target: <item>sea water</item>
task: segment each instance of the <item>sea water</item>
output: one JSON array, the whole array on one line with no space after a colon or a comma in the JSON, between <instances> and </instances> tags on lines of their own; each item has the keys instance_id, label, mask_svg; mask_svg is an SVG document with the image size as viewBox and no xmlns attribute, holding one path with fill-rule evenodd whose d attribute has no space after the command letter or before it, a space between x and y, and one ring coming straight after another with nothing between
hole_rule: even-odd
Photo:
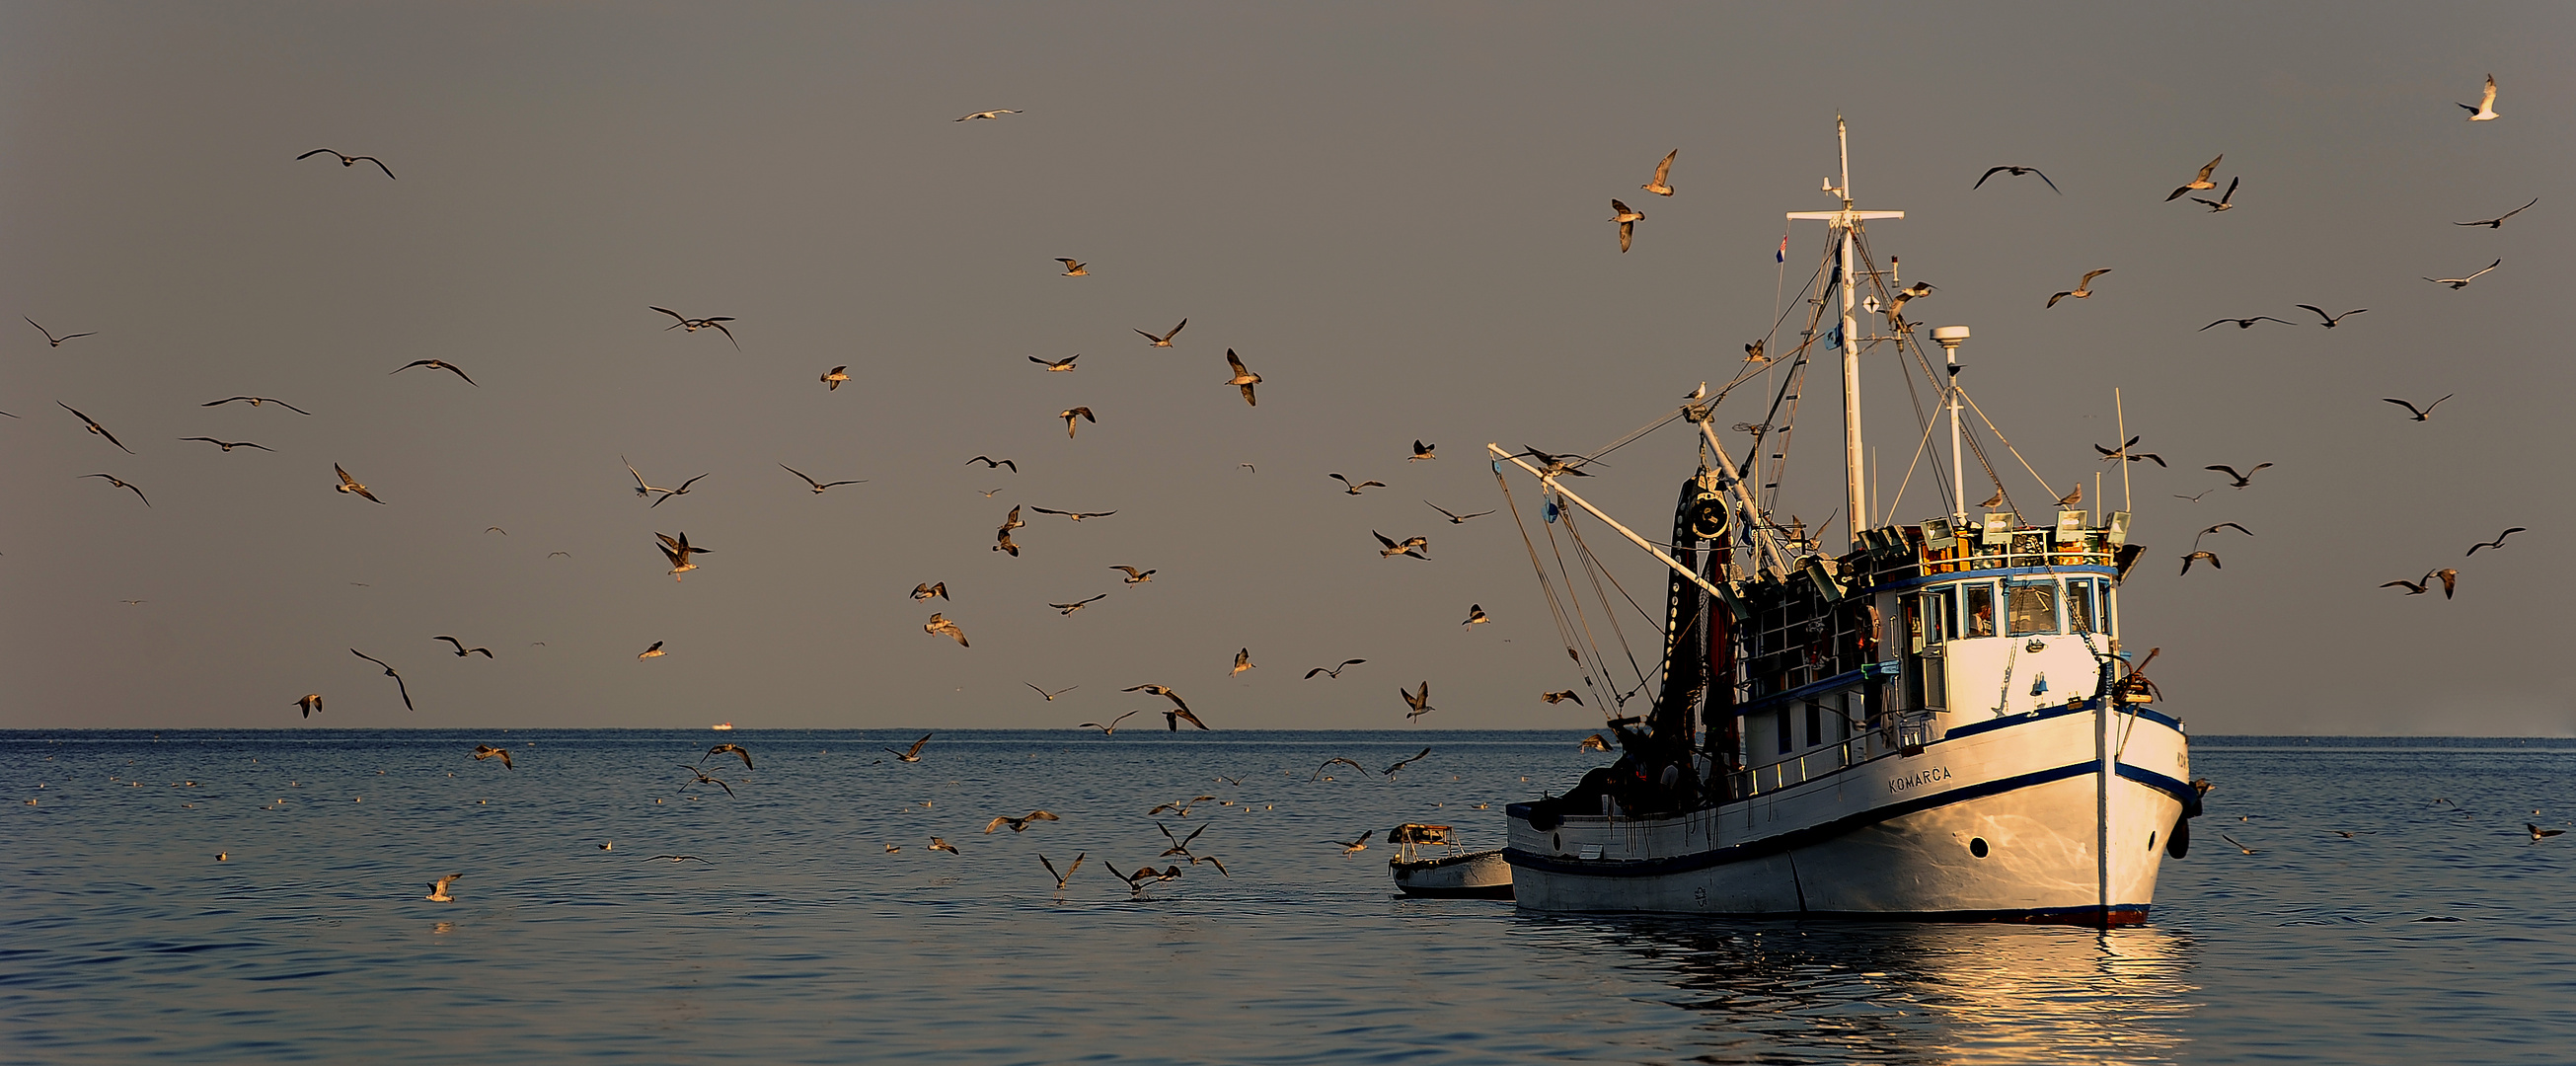
<instances>
[{"instance_id":1,"label":"sea water","mask_svg":"<svg viewBox=\"0 0 2576 1066\"><path fill-rule=\"evenodd\" d=\"M2576 1060L2576 834L2533 842L2523 823L2563 829L2576 817L2576 741L2202 737L2193 770L2215 782L2189 858L2167 861L2149 923L2126 928L1539 915L1500 902L1403 900L1391 890L1384 831L1404 821L1449 824L1473 847L1503 842L1503 804L1565 789L1607 756L1577 750L1578 732L937 732L912 764L892 756L928 731L20 731L0 734L13 779L0 827L0 1062L1139 1062L2081 1062L2562 1063ZM1182 875L1134 892L1111 872L1150 864ZM988 819L1036 809L1060 816L986 834ZM1171 855L1159 824L1226 868ZM467 756L476 743L507 747L517 768ZM721 741L750 748L755 766L705 749ZM1061 870L1087 856L1061 892L1039 855ZM1431 753L1387 779L1379 770L1427 746ZM453 903L422 899L448 873Z\"/></svg>"}]
</instances>

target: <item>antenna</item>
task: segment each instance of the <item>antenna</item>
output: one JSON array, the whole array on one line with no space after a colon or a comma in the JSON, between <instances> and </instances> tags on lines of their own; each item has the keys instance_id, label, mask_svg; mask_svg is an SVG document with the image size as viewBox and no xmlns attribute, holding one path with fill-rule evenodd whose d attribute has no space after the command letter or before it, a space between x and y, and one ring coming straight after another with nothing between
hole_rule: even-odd
<instances>
[{"instance_id":1,"label":"antenna","mask_svg":"<svg viewBox=\"0 0 2576 1066\"><path fill-rule=\"evenodd\" d=\"M1857 551L1863 542L1860 533L1869 511L1861 421L1857 326L1855 310L1853 230L1865 219L1903 219L1902 211L1857 211L1849 191L1847 125L1838 113L1836 121L1842 184L1836 187L1830 178L1824 191L1839 196L1842 209L1826 212L1788 212L1789 220L1809 219L1827 222L1830 239L1836 242L1839 269L1837 284L1840 294L1846 493L1847 536L1847 551Z\"/></svg>"},{"instance_id":2,"label":"antenna","mask_svg":"<svg viewBox=\"0 0 2576 1066\"><path fill-rule=\"evenodd\" d=\"M1964 519L1964 471L1960 468L1959 395L1955 380L1960 368L1957 361L1956 348L1971 337L1971 329L1964 325L1934 327L1931 336L1944 349L1947 368L1947 378L1945 382L1949 413L1949 428L1953 493L1952 516Z\"/></svg>"}]
</instances>

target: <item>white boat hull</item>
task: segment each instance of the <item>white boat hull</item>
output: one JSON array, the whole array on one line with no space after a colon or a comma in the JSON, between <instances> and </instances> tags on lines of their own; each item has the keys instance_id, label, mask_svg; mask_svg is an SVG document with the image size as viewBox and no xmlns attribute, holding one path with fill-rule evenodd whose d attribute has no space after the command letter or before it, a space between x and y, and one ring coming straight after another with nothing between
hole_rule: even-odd
<instances>
[{"instance_id":1,"label":"white boat hull","mask_svg":"<svg viewBox=\"0 0 2576 1066\"><path fill-rule=\"evenodd\" d=\"M1544 829L1533 824L1531 804L1512 805L1508 858L1520 906L1544 911L1598 911L2133 923L2145 920L2160 864L2186 811L2198 813L2180 723L2158 714L2082 710L2007 719L1965 728L1910 755L1892 752L1772 792L1685 814L1648 818L1568 816Z\"/></svg>"},{"instance_id":2,"label":"white boat hull","mask_svg":"<svg viewBox=\"0 0 2576 1066\"><path fill-rule=\"evenodd\" d=\"M1508 899L1514 896L1512 868L1498 849L1431 859L1390 861L1390 870L1396 885L1407 895L1430 897Z\"/></svg>"}]
</instances>

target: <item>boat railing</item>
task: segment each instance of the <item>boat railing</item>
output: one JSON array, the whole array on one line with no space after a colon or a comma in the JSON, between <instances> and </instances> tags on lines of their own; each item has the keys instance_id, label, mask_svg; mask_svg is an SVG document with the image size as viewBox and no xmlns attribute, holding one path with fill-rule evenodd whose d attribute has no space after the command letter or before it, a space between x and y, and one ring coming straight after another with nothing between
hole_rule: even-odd
<instances>
[{"instance_id":1,"label":"boat railing","mask_svg":"<svg viewBox=\"0 0 2576 1066\"><path fill-rule=\"evenodd\" d=\"M2103 529L2066 530L2063 534L2050 528L2019 527L1993 537L1974 532L1962 532L1945 540L1924 543L1922 565L1925 575L1989 569L2085 565L2114 566L2118 539Z\"/></svg>"},{"instance_id":2,"label":"boat railing","mask_svg":"<svg viewBox=\"0 0 2576 1066\"><path fill-rule=\"evenodd\" d=\"M1735 796L1746 797L1777 791L1842 770L1865 760L1860 751L1869 738L1864 734L1828 747L1819 748L1794 758L1734 773Z\"/></svg>"}]
</instances>

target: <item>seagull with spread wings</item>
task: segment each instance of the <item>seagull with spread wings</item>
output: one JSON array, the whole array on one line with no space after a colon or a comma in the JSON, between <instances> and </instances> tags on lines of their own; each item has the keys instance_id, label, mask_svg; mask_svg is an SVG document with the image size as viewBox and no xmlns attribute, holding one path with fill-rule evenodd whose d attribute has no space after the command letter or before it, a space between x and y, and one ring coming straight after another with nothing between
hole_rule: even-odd
<instances>
[{"instance_id":1,"label":"seagull with spread wings","mask_svg":"<svg viewBox=\"0 0 2576 1066\"><path fill-rule=\"evenodd\" d=\"M134 454L132 450L123 445L114 435L88 416L64 403L57 401L59 406L72 413L83 422L88 432L101 436L129 454Z\"/></svg>"},{"instance_id":2,"label":"seagull with spread wings","mask_svg":"<svg viewBox=\"0 0 2576 1066\"><path fill-rule=\"evenodd\" d=\"M1069 603L1048 603L1050 607L1059 610L1062 615L1069 616L1095 601L1105 598L1106 594L1100 594L1089 598Z\"/></svg>"},{"instance_id":3,"label":"seagull with spread wings","mask_svg":"<svg viewBox=\"0 0 2576 1066\"><path fill-rule=\"evenodd\" d=\"M847 373L848 365L841 365L831 368L818 378L819 382L827 384L827 391L835 391L844 383L851 379Z\"/></svg>"},{"instance_id":4,"label":"seagull with spread wings","mask_svg":"<svg viewBox=\"0 0 2576 1066\"><path fill-rule=\"evenodd\" d=\"M2383 398L2383 402L2387 402L2405 407L2412 415L2412 420L2420 422L2428 421L2430 413L2441 403L2453 397L2454 393L2435 401L2432 404L2419 409L2411 401L2397 398Z\"/></svg>"},{"instance_id":5,"label":"seagull with spread wings","mask_svg":"<svg viewBox=\"0 0 2576 1066\"><path fill-rule=\"evenodd\" d=\"M827 483L822 483L782 463L781 467L807 483L814 494L821 494L829 488L843 485L865 483L867 479L844 480Z\"/></svg>"},{"instance_id":6,"label":"seagull with spread wings","mask_svg":"<svg viewBox=\"0 0 2576 1066\"><path fill-rule=\"evenodd\" d=\"M2247 318L2222 318L2202 327L2200 331L2206 331L2222 324L2233 323L2240 329L2250 329L2255 322L2262 321L2271 321L2283 324L2294 324L2265 314Z\"/></svg>"},{"instance_id":7,"label":"seagull with spread wings","mask_svg":"<svg viewBox=\"0 0 2576 1066\"><path fill-rule=\"evenodd\" d=\"M201 441L217 445L223 451L227 453L238 447L246 447L261 450L275 450L252 442L243 441L237 442L229 442L209 437L178 438L183 441Z\"/></svg>"},{"instance_id":8,"label":"seagull with spread wings","mask_svg":"<svg viewBox=\"0 0 2576 1066\"><path fill-rule=\"evenodd\" d=\"M747 750L736 744L730 743L721 743L711 747L706 754L701 757L701 763L708 757L720 754L730 753L740 757L747 769L754 769L752 758Z\"/></svg>"},{"instance_id":9,"label":"seagull with spread wings","mask_svg":"<svg viewBox=\"0 0 2576 1066\"><path fill-rule=\"evenodd\" d=\"M2426 281L2449 286L2455 290L2462 289L2478 278L2500 266L2501 262L2500 257L2487 267L2465 277L2443 278L2423 277Z\"/></svg>"},{"instance_id":10,"label":"seagull with spread wings","mask_svg":"<svg viewBox=\"0 0 2576 1066\"><path fill-rule=\"evenodd\" d=\"M2241 177L2232 178L2225 194L2217 201L2213 201L2199 197L2193 197L2195 202L2203 204L2213 213L2226 211L2233 209L2232 196L2241 182Z\"/></svg>"},{"instance_id":11,"label":"seagull with spread wings","mask_svg":"<svg viewBox=\"0 0 2576 1066\"><path fill-rule=\"evenodd\" d=\"M1188 320L1185 318L1168 332L1159 336L1142 330L1133 330L1147 338L1151 347L1166 348L1173 347L1173 339L1186 325Z\"/></svg>"},{"instance_id":12,"label":"seagull with spread wings","mask_svg":"<svg viewBox=\"0 0 2576 1066\"><path fill-rule=\"evenodd\" d=\"M1425 747L1414 756L1396 762L1386 768L1381 774L1391 780L1395 774L1409 764L1419 761L1427 756L1431 751L1430 747Z\"/></svg>"},{"instance_id":13,"label":"seagull with spread wings","mask_svg":"<svg viewBox=\"0 0 2576 1066\"><path fill-rule=\"evenodd\" d=\"M937 635L946 635L952 638L963 647L971 647L966 636L961 629L954 621L945 619L943 615L935 612L929 621L923 627L926 633Z\"/></svg>"},{"instance_id":14,"label":"seagull with spread wings","mask_svg":"<svg viewBox=\"0 0 2576 1066\"><path fill-rule=\"evenodd\" d=\"M2062 195L2062 190L2058 189L2050 178L2035 167L2015 165L2000 165L1988 169L1972 187L1972 191L1980 187L1989 179L1997 173L2006 173L2015 177L2032 174L2042 177L2043 181L2048 184L2052 191Z\"/></svg>"},{"instance_id":15,"label":"seagull with spread wings","mask_svg":"<svg viewBox=\"0 0 2576 1066\"><path fill-rule=\"evenodd\" d=\"M1097 420L1089 407L1082 406L1060 411L1058 416L1065 421L1069 440L1077 435L1076 418L1096 424Z\"/></svg>"},{"instance_id":16,"label":"seagull with spread wings","mask_svg":"<svg viewBox=\"0 0 2576 1066\"><path fill-rule=\"evenodd\" d=\"M2200 169L2195 178L2169 195L2166 202L2179 198L2192 191L2215 188L2215 184L2210 180L2210 176L2224 158L2223 154Z\"/></svg>"},{"instance_id":17,"label":"seagull with spread wings","mask_svg":"<svg viewBox=\"0 0 2576 1066\"><path fill-rule=\"evenodd\" d=\"M506 770L515 770L514 765L507 750L487 745L479 745L469 753L477 762L494 757L500 758L504 765Z\"/></svg>"},{"instance_id":18,"label":"seagull with spread wings","mask_svg":"<svg viewBox=\"0 0 2576 1066\"><path fill-rule=\"evenodd\" d=\"M414 361L388 374L398 374L405 370L417 367L424 367L449 371L470 385L477 384L459 368L453 364L437 359L426 359Z\"/></svg>"},{"instance_id":19,"label":"seagull with spread wings","mask_svg":"<svg viewBox=\"0 0 2576 1066\"><path fill-rule=\"evenodd\" d=\"M1080 686L1071 686L1051 692L1033 684L1023 682L1024 685L1039 693L1045 700L1052 702L1059 696Z\"/></svg>"},{"instance_id":20,"label":"seagull with spread wings","mask_svg":"<svg viewBox=\"0 0 2576 1066\"><path fill-rule=\"evenodd\" d=\"M1634 224L1645 219L1645 214L1634 210L1616 198L1611 201L1615 217L1607 221L1615 222L1619 227L1619 240L1622 253L1628 252L1632 241Z\"/></svg>"},{"instance_id":21,"label":"seagull with spread wings","mask_svg":"<svg viewBox=\"0 0 2576 1066\"><path fill-rule=\"evenodd\" d=\"M2477 550L2488 548L2500 549L2504 544L2505 539L2514 533L2526 531L2526 527L2512 527L2505 530L2492 540L2473 545L2465 555L2473 556Z\"/></svg>"},{"instance_id":22,"label":"seagull with spread wings","mask_svg":"<svg viewBox=\"0 0 2576 1066\"><path fill-rule=\"evenodd\" d=\"M459 639L449 635L440 635L431 638L435 640L442 640L451 643L455 649L454 654L461 658L468 657L474 653L481 653L488 659L495 658L489 648L481 647L468 648Z\"/></svg>"},{"instance_id":23,"label":"seagull with spread wings","mask_svg":"<svg viewBox=\"0 0 2576 1066\"><path fill-rule=\"evenodd\" d=\"M656 532L662 551L673 566L668 573L675 577L675 581L684 580L682 576L685 572L699 568L688 558L694 554L713 554L710 550L690 544L684 530L676 538Z\"/></svg>"},{"instance_id":24,"label":"seagull with spread wings","mask_svg":"<svg viewBox=\"0 0 2576 1066\"><path fill-rule=\"evenodd\" d=\"M1232 376L1224 384L1239 387L1242 396L1249 406L1258 406L1254 386L1263 381L1262 376L1247 369L1233 349L1229 348L1226 353L1226 359L1233 371Z\"/></svg>"},{"instance_id":25,"label":"seagull with spread wings","mask_svg":"<svg viewBox=\"0 0 2576 1066\"><path fill-rule=\"evenodd\" d=\"M309 415L311 413L275 398L251 396L235 396L202 404L201 406L212 407L238 401L246 402L255 407L265 403L274 403L303 415Z\"/></svg>"},{"instance_id":26,"label":"seagull with spread wings","mask_svg":"<svg viewBox=\"0 0 2576 1066\"><path fill-rule=\"evenodd\" d=\"M2053 294L2044 306L2052 308L2062 299L2070 297L2087 300L2093 294L2089 287L2092 281L2098 276L2111 272L2109 267L2086 272L2075 288Z\"/></svg>"},{"instance_id":27,"label":"seagull with spread wings","mask_svg":"<svg viewBox=\"0 0 2576 1066\"><path fill-rule=\"evenodd\" d=\"M1008 459L995 459L980 455L966 461L967 466L980 461L990 469L1007 466L1016 474L1017 470L1015 461Z\"/></svg>"},{"instance_id":28,"label":"seagull with spread wings","mask_svg":"<svg viewBox=\"0 0 2576 1066\"><path fill-rule=\"evenodd\" d=\"M376 165L391 179L396 179L389 168L379 159L371 155L347 155L328 148L319 148L295 157L298 162L316 155L328 154L334 156L344 168L353 167L357 161L366 161Z\"/></svg>"},{"instance_id":29,"label":"seagull with spread wings","mask_svg":"<svg viewBox=\"0 0 2576 1066\"><path fill-rule=\"evenodd\" d=\"M1399 688L1399 694L1408 706L1406 717L1410 721L1438 709L1428 705L1428 684L1427 680L1420 684L1418 693Z\"/></svg>"},{"instance_id":30,"label":"seagull with spread wings","mask_svg":"<svg viewBox=\"0 0 2576 1066\"><path fill-rule=\"evenodd\" d=\"M39 329L47 338L51 347L58 348L64 341L80 337L95 335L96 331L83 332L57 337L51 334L49 330L36 323L30 318L24 318L32 326Z\"/></svg>"},{"instance_id":31,"label":"seagull with spread wings","mask_svg":"<svg viewBox=\"0 0 2576 1066\"><path fill-rule=\"evenodd\" d=\"M972 113L953 120L957 122L964 122L976 120L998 120L1001 116L1022 113L1019 109L997 109Z\"/></svg>"},{"instance_id":32,"label":"seagull with spread wings","mask_svg":"<svg viewBox=\"0 0 2576 1066\"><path fill-rule=\"evenodd\" d=\"M396 670L382 661L351 648L352 654L382 667L385 675L396 680L399 692L407 710L414 709L407 692L407 685Z\"/></svg>"},{"instance_id":33,"label":"seagull with spread wings","mask_svg":"<svg viewBox=\"0 0 2576 1066\"><path fill-rule=\"evenodd\" d=\"M1496 513L1492 510L1463 515L1457 514L1424 500L1423 502L1443 514L1453 524L1461 524L1472 519Z\"/></svg>"},{"instance_id":34,"label":"seagull with spread wings","mask_svg":"<svg viewBox=\"0 0 2576 1066\"><path fill-rule=\"evenodd\" d=\"M2249 486L2252 475L2274 464L2266 462L2257 465L2240 474L2232 466L2222 465L2211 465L2204 468L2208 470L2224 473L2232 479L2232 487L2240 489Z\"/></svg>"},{"instance_id":35,"label":"seagull with spread wings","mask_svg":"<svg viewBox=\"0 0 2576 1066\"><path fill-rule=\"evenodd\" d=\"M1089 722L1080 723L1078 728L1094 728L1101 729L1105 735L1114 735L1117 725L1127 718L1143 712L1139 709L1130 711L1114 718L1109 723Z\"/></svg>"},{"instance_id":36,"label":"seagull with spread wings","mask_svg":"<svg viewBox=\"0 0 2576 1066\"><path fill-rule=\"evenodd\" d=\"M1412 445L1411 454L1408 458L1407 463L1424 460L1437 460L1436 445L1425 443L1418 439Z\"/></svg>"},{"instance_id":37,"label":"seagull with spread wings","mask_svg":"<svg viewBox=\"0 0 2576 1066\"><path fill-rule=\"evenodd\" d=\"M359 482L335 462L334 469L341 483L335 487L336 491L343 493L353 493L381 505L385 503L374 496L367 486Z\"/></svg>"},{"instance_id":38,"label":"seagull with spread wings","mask_svg":"<svg viewBox=\"0 0 2576 1066\"><path fill-rule=\"evenodd\" d=\"M2492 74L2488 74L2485 79L2481 101L2478 105L2472 106L2464 103L2456 105L2472 113L2465 119L2472 122L2491 121L2501 116L2493 108L2498 92L2496 82Z\"/></svg>"},{"instance_id":39,"label":"seagull with spread wings","mask_svg":"<svg viewBox=\"0 0 2576 1066\"><path fill-rule=\"evenodd\" d=\"M1140 570L1136 567L1124 565L1115 565L1108 568L1124 571L1128 576L1122 579L1123 584L1132 585L1148 582L1152 580L1152 575L1159 571L1152 569Z\"/></svg>"},{"instance_id":40,"label":"seagull with spread wings","mask_svg":"<svg viewBox=\"0 0 2576 1066\"><path fill-rule=\"evenodd\" d=\"M2336 328L2341 320L2353 314L2368 312L2369 308L2352 309L2338 315L2329 315L2316 305L2300 304L2295 306L2312 311L2319 315L2325 328Z\"/></svg>"},{"instance_id":41,"label":"seagull with spread wings","mask_svg":"<svg viewBox=\"0 0 2576 1066\"><path fill-rule=\"evenodd\" d=\"M1088 276L1087 264L1071 258L1057 257L1056 261L1064 265L1064 270L1061 276L1070 277Z\"/></svg>"},{"instance_id":42,"label":"seagull with spread wings","mask_svg":"<svg viewBox=\"0 0 2576 1066\"><path fill-rule=\"evenodd\" d=\"M2484 226L2494 229L2500 229L2502 222L2528 209L2537 203L2537 196L2533 200L2520 207L2493 218L2474 221L2452 223L2456 226Z\"/></svg>"},{"instance_id":43,"label":"seagull with spread wings","mask_svg":"<svg viewBox=\"0 0 2576 1066\"><path fill-rule=\"evenodd\" d=\"M1356 658L1345 660L1335 667L1317 667L1310 670L1304 675L1304 679L1311 679L1319 674L1323 674L1337 680L1344 669L1351 665L1364 663L1369 660Z\"/></svg>"},{"instance_id":44,"label":"seagull with spread wings","mask_svg":"<svg viewBox=\"0 0 2576 1066\"><path fill-rule=\"evenodd\" d=\"M106 479L113 487L126 489L133 492L150 508L148 498L135 486L107 473L94 473L78 476L82 478L96 477Z\"/></svg>"},{"instance_id":45,"label":"seagull with spread wings","mask_svg":"<svg viewBox=\"0 0 2576 1066\"><path fill-rule=\"evenodd\" d=\"M1029 509L1038 513L1062 516L1076 522L1089 518L1104 517L1114 515L1119 512L1114 511L1100 512L1083 512L1059 510L1032 506Z\"/></svg>"},{"instance_id":46,"label":"seagull with spread wings","mask_svg":"<svg viewBox=\"0 0 2576 1066\"><path fill-rule=\"evenodd\" d=\"M1668 183L1669 172L1678 153L1677 147L1671 151L1657 164L1653 180L1639 187L1648 193L1667 197L1673 196L1675 190Z\"/></svg>"},{"instance_id":47,"label":"seagull with spread wings","mask_svg":"<svg viewBox=\"0 0 2576 1066\"><path fill-rule=\"evenodd\" d=\"M1381 553L1382 558L1402 555L1427 560L1427 538L1418 535L1399 542L1373 530L1372 535L1383 545Z\"/></svg>"},{"instance_id":48,"label":"seagull with spread wings","mask_svg":"<svg viewBox=\"0 0 2576 1066\"><path fill-rule=\"evenodd\" d=\"M1362 490L1368 487L1386 487L1384 482L1372 480L1361 481L1356 483L1346 476L1338 472L1328 473L1328 477L1340 481L1344 484L1346 494L1355 495L1362 495Z\"/></svg>"},{"instance_id":49,"label":"seagull with spread wings","mask_svg":"<svg viewBox=\"0 0 2576 1066\"><path fill-rule=\"evenodd\" d=\"M1080 368L1074 363L1082 356L1078 353L1074 355L1061 360L1050 361L1033 355L1027 357L1030 361L1039 365L1047 371L1052 372L1074 372Z\"/></svg>"},{"instance_id":50,"label":"seagull with spread wings","mask_svg":"<svg viewBox=\"0 0 2576 1066\"><path fill-rule=\"evenodd\" d=\"M926 734L921 738L913 743L908 750L900 751L887 747L880 749L896 756L899 761L907 763L915 763L920 761L920 753L924 746L935 734Z\"/></svg>"},{"instance_id":51,"label":"seagull with spread wings","mask_svg":"<svg viewBox=\"0 0 2576 1066\"><path fill-rule=\"evenodd\" d=\"M716 316L705 318L689 318L667 308L652 306L648 308L666 314L677 320L672 326L666 326L666 330L673 328L683 328L688 332L694 333L706 328L713 328L726 335L736 348L740 350L738 339L734 337L723 323L734 320L734 316Z\"/></svg>"}]
</instances>

